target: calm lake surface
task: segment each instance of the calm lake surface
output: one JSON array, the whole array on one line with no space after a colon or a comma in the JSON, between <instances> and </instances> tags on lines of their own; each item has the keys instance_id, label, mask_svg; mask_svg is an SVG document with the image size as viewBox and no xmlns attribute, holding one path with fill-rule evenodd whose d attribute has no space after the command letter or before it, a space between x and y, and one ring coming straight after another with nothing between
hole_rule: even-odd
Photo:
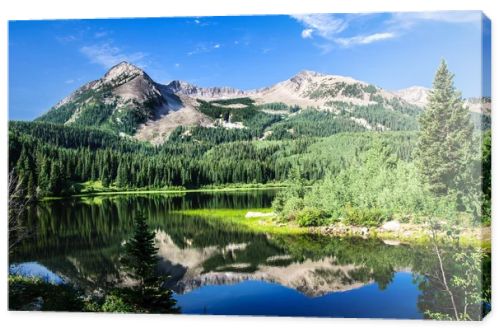
<instances>
[{"instance_id":1,"label":"calm lake surface","mask_svg":"<svg viewBox=\"0 0 500 334\"><path fill-rule=\"evenodd\" d=\"M389 245L380 240L369 240L312 236L256 234L245 231L234 224L223 223L217 219L183 215L182 210L203 208L214 209L254 209L270 207L275 191L263 191L215 193L191 193L180 195L120 195L45 202L30 210L29 223L36 227L35 237L21 244L10 258L11 272L40 276L55 283L68 282L90 292L111 287L119 281L123 273L118 260L123 251L122 244L131 234L134 214L141 209L155 230L161 271L170 276L165 284L172 289L182 313L207 314L393 318L422 318L425 311L446 308L446 300L436 299L436 293L441 287L428 279L437 267L437 260L430 249L422 246ZM456 264L450 260L444 264L451 274L458 270Z\"/></svg>"}]
</instances>

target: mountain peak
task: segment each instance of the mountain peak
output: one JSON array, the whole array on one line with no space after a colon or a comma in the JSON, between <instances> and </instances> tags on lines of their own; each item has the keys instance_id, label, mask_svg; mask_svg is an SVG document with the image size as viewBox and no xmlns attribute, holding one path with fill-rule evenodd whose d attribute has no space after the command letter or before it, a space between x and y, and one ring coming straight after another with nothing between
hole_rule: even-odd
<instances>
[{"instance_id":1,"label":"mountain peak","mask_svg":"<svg viewBox=\"0 0 500 334\"><path fill-rule=\"evenodd\" d=\"M412 86L407 88L396 91L395 94L401 98L409 103L416 105L420 107L424 107L427 103L427 100L430 89L425 87L419 86Z\"/></svg>"},{"instance_id":2,"label":"mountain peak","mask_svg":"<svg viewBox=\"0 0 500 334\"><path fill-rule=\"evenodd\" d=\"M138 66L127 61L122 61L118 63L110 68L110 70L118 68L127 69L134 69L141 70Z\"/></svg>"},{"instance_id":3,"label":"mountain peak","mask_svg":"<svg viewBox=\"0 0 500 334\"><path fill-rule=\"evenodd\" d=\"M179 80L173 80L165 86L170 93L175 94L179 94L192 95L192 94L196 95L202 88L185 81Z\"/></svg>"},{"instance_id":4,"label":"mountain peak","mask_svg":"<svg viewBox=\"0 0 500 334\"><path fill-rule=\"evenodd\" d=\"M293 77L291 78L294 79L294 78L303 79L313 77L324 76L324 74L315 71L309 70L302 70Z\"/></svg>"},{"instance_id":5,"label":"mountain peak","mask_svg":"<svg viewBox=\"0 0 500 334\"><path fill-rule=\"evenodd\" d=\"M183 89L195 87L198 88L197 86L190 83L186 81L180 80L174 80L167 84L167 87L171 87L173 89Z\"/></svg>"},{"instance_id":6,"label":"mountain peak","mask_svg":"<svg viewBox=\"0 0 500 334\"><path fill-rule=\"evenodd\" d=\"M103 78L105 82L116 80L120 78L125 78L134 77L138 75L145 75L144 71L135 65L125 61L122 61L109 69L106 73Z\"/></svg>"},{"instance_id":7,"label":"mountain peak","mask_svg":"<svg viewBox=\"0 0 500 334\"><path fill-rule=\"evenodd\" d=\"M426 87L420 86L414 85L416 86L412 86L399 90L400 91L416 91L425 92L430 90L430 89Z\"/></svg>"}]
</instances>

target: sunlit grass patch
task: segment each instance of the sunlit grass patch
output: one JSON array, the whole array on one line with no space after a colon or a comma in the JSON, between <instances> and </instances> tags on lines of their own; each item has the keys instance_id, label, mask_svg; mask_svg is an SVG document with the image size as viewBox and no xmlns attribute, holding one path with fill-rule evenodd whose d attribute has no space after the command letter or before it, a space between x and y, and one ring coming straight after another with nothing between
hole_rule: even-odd
<instances>
[{"instance_id":1,"label":"sunlit grass patch","mask_svg":"<svg viewBox=\"0 0 500 334\"><path fill-rule=\"evenodd\" d=\"M179 211L181 214L193 216L198 216L206 218L218 219L222 222L236 224L247 230L254 232L277 234L303 234L308 233L308 229L301 227L282 224L277 223L273 216L255 217L246 218L247 212L268 214L273 212L271 208L254 208L250 209L196 209Z\"/></svg>"}]
</instances>

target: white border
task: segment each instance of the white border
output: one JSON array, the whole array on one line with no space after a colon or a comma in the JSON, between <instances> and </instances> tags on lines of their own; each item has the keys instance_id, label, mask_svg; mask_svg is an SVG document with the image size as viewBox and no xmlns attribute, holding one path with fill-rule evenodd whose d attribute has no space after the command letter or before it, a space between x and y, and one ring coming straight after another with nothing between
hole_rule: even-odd
<instances>
[{"instance_id":1,"label":"white border","mask_svg":"<svg viewBox=\"0 0 500 334\"><path fill-rule=\"evenodd\" d=\"M495 23L500 14L496 1L488 0L455 0L451 1L439 0L430 1L412 0L311 0L304 1L292 0L197 0L160 1L146 0L135 1L127 0L110 1L100 0L71 1L55 0L26 0L22 1L2 0L0 4L0 72L1 76L0 85L0 154L3 160L0 164L0 198L1 220L0 236L2 253L0 259L0 327L3 333L26 332L41 333L45 332L56 333L152 333L160 332L175 333L197 332L202 333L306 333L343 332L386 333L390 330L406 333L437 332L469 333L478 331L487 332L500 328L500 313L497 299L499 258L497 254L493 254L493 312L481 323L451 323L427 321L330 319L190 316L126 315L50 313L21 313L7 312L7 238L6 234L7 210L6 182L7 178L7 119L8 115L7 74L7 20L78 18L186 16L197 16L251 14L268 14L364 12L454 10L483 10L492 21L493 47L493 61L492 88L493 110L496 110L495 80L500 69L495 58L498 53L500 35ZM499 196L498 183L499 174L497 135L499 131L495 115L493 121L493 223L498 223ZM493 240L497 241L497 228L493 227Z\"/></svg>"}]
</instances>

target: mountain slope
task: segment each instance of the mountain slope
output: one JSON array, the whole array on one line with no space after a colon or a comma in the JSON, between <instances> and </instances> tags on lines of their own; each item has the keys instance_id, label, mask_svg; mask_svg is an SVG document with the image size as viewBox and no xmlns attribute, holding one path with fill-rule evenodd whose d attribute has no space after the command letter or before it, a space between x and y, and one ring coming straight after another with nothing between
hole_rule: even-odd
<instances>
[{"instance_id":1,"label":"mountain slope","mask_svg":"<svg viewBox=\"0 0 500 334\"><path fill-rule=\"evenodd\" d=\"M349 77L330 75L304 70L289 79L265 88L244 91L228 87L220 87L204 88L176 80L171 82L165 87L169 92L206 100L217 99L229 99L243 97L250 97L258 104L276 103L280 102L290 106L296 105L302 108L327 108L336 109L340 105L348 104L368 106L382 103L391 110L395 104L411 104L397 94L382 89L375 86Z\"/></svg>"},{"instance_id":2,"label":"mountain slope","mask_svg":"<svg viewBox=\"0 0 500 334\"><path fill-rule=\"evenodd\" d=\"M393 100L399 103L406 103L396 95L370 84L347 77L323 74L311 71L302 71L293 77L268 88L261 89L250 93L256 100L265 103L280 101L291 105L296 104L303 108L309 107L320 108L331 108L337 111L339 106L347 104L354 105L373 105L381 103L390 108Z\"/></svg>"},{"instance_id":3,"label":"mountain slope","mask_svg":"<svg viewBox=\"0 0 500 334\"><path fill-rule=\"evenodd\" d=\"M418 86L414 86L396 91L395 94L405 101L409 103L423 108L426 106L430 92L429 88ZM482 114L488 117L491 113L491 98L465 98L464 101L464 106L468 107L473 114Z\"/></svg>"},{"instance_id":4,"label":"mountain slope","mask_svg":"<svg viewBox=\"0 0 500 334\"><path fill-rule=\"evenodd\" d=\"M165 98L167 102L168 108L165 113L160 113L156 115L156 117L148 119L145 123L139 125L135 133L134 137L142 141L147 141L156 144L162 144L176 128L180 126L197 126L208 127L213 124L213 120L208 116L198 111L196 100L188 96L182 95L178 96L165 94Z\"/></svg>"},{"instance_id":5,"label":"mountain slope","mask_svg":"<svg viewBox=\"0 0 500 334\"><path fill-rule=\"evenodd\" d=\"M99 126L111 129L118 132L132 134L138 125L143 123L168 109L167 101L159 89L158 85L142 70L137 67L123 61L109 70L101 79L93 81L83 86L66 98L61 101L37 120L56 123Z\"/></svg>"},{"instance_id":6,"label":"mountain slope","mask_svg":"<svg viewBox=\"0 0 500 334\"><path fill-rule=\"evenodd\" d=\"M139 140L159 144L164 142L177 127L198 127L248 130L246 136L264 138L276 130L281 133L280 137L287 137L286 132L293 134L298 123L291 120L297 113L301 114L300 127L305 128L321 119L328 119L335 127L335 133L345 127L347 131L356 130L398 130L415 128L415 116L421 111L419 102L406 99L406 95L389 92L370 84L347 77L303 71L289 79L265 88L246 91L228 87L203 88L183 81L175 80L166 85L156 83L141 69L129 63L123 62L113 67L100 79L87 83L36 120L61 124L92 126L107 129L119 134L132 135ZM331 113L331 115L316 117L315 112Z\"/></svg>"}]
</instances>

